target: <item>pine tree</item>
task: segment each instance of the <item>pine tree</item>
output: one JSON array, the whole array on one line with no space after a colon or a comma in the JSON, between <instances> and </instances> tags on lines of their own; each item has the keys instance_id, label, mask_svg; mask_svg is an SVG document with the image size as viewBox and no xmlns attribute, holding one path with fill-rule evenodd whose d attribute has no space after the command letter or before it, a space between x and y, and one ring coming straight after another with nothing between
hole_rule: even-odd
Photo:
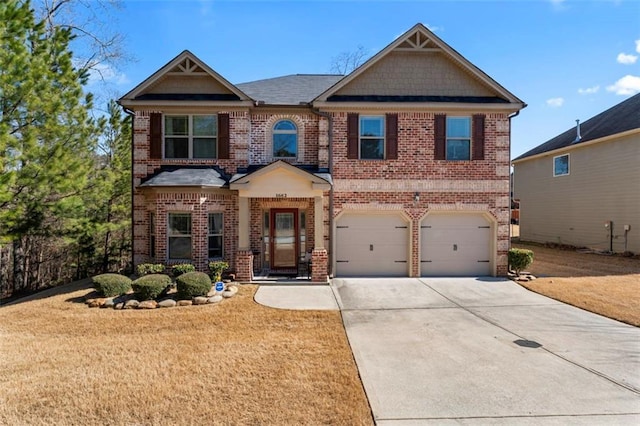
<instances>
[{"instance_id":1,"label":"pine tree","mask_svg":"<svg viewBox=\"0 0 640 426\"><path fill-rule=\"evenodd\" d=\"M38 263L43 256L42 247L32 244L45 238L63 237L67 232L72 220L83 213L82 193L87 187L87 179L93 166L93 158L99 127L88 112L92 106L91 96L83 94L83 86L87 80L87 73L75 69L72 54L68 47L72 36L70 30L59 28L46 30L43 22L36 22L29 1L7 0L0 2L0 241L13 243L13 287L18 290L27 288L27 283L35 281L34 290L39 286Z\"/></svg>"}]
</instances>

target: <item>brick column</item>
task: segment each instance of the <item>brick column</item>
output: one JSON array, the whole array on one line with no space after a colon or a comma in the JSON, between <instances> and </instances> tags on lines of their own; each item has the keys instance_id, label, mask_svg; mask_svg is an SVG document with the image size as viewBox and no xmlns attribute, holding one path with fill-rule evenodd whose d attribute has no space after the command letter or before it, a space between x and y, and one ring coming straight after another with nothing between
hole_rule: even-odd
<instances>
[{"instance_id":1,"label":"brick column","mask_svg":"<svg viewBox=\"0 0 640 426\"><path fill-rule=\"evenodd\" d=\"M239 250L236 255L236 280L242 282L251 282L253 279L253 254L251 250Z\"/></svg>"},{"instance_id":2,"label":"brick column","mask_svg":"<svg viewBox=\"0 0 640 426\"><path fill-rule=\"evenodd\" d=\"M325 283L328 282L328 254L326 249L315 248L312 252L311 256L312 266L311 282L321 283Z\"/></svg>"}]
</instances>

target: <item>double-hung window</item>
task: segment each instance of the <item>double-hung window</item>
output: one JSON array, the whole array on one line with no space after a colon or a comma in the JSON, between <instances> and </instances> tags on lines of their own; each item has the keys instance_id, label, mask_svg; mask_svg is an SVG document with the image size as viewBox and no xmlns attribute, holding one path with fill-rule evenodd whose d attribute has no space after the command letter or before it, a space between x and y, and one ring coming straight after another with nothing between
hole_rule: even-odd
<instances>
[{"instance_id":1,"label":"double-hung window","mask_svg":"<svg viewBox=\"0 0 640 426\"><path fill-rule=\"evenodd\" d=\"M223 258L223 213L209 213L208 218L208 259Z\"/></svg>"},{"instance_id":2,"label":"double-hung window","mask_svg":"<svg viewBox=\"0 0 640 426\"><path fill-rule=\"evenodd\" d=\"M192 235L192 229L191 214L187 213L169 213L168 216L167 236L168 240L168 258L171 260L184 260L191 259Z\"/></svg>"},{"instance_id":3,"label":"double-hung window","mask_svg":"<svg viewBox=\"0 0 640 426\"><path fill-rule=\"evenodd\" d=\"M298 150L298 138L296 125L290 120L281 120L276 123L273 128L273 158L296 158Z\"/></svg>"},{"instance_id":4,"label":"double-hung window","mask_svg":"<svg viewBox=\"0 0 640 426\"><path fill-rule=\"evenodd\" d=\"M217 115L165 115L164 120L164 158L173 159L191 158L196 159L212 159L217 157Z\"/></svg>"},{"instance_id":5,"label":"double-hung window","mask_svg":"<svg viewBox=\"0 0 640 426\"><path fill-rule=\"evenodd\" d=\"M156 243L155 220L155 213L150 211L149 216L149 256L155 260L156 254Z\"/></svg>"},{"instance_id":6,"label":"double-hung window","mask_svg":"<svg viewBox=\"0 0 640 426\"><path fill-rule=\"evenodd\" d=\"M554 177L566 175L569 175L569 154L562 155L553 157L553 175Z\"/></svg>"},{"instance_id":7,"label":"double-hung window","mask_svg":"<svg viewBox=\"0 0 640 426\"><path fill-rule=\"evenodd\" d=\"M471 121L470 117L447 117L446 126L446 159L449 160L456 161L471 160Z\"/></svg>"},{"instance_id":8,"label":"double-hung window","mask_svg":"<svg viewBox=\"0 0 640 426\"><path fill-rule=\"evenodd\" d=\"M384 159L385 147L385 122L383 116L361 116L359 122L359 159Z\"/></svg>"}]
</instances>

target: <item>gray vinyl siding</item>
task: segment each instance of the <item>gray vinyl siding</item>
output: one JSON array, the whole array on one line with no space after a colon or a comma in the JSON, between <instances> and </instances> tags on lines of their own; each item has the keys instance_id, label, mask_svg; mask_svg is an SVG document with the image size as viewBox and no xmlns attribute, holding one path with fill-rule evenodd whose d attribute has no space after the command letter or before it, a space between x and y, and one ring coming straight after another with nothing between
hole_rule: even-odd
<instances>
[{"instance_id":1,"label":"gray vinyl siding","mask_svg":"<svg viewBox=\"0 0 640 426\"><path fill-rule=\"evenodd\" d=\"M627 234L626 250L640 254L640 135L636 133L625 138L554 152L546 156L523 161L514 165L514 198L520 200L520 237L523 241L546 242L609 250L609 232L605 227L605 222L613 221L613 249L616 253L625 251L625 236L624 225L630 225L631 229ZM553 158L566 153L570 155L569 175L553 177Z\"/></svg>"}]
</instances>

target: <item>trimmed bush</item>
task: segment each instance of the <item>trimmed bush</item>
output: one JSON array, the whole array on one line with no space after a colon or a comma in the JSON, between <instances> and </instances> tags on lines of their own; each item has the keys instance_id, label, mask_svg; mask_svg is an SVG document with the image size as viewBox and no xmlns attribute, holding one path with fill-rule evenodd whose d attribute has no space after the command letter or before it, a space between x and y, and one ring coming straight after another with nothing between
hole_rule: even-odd
<instances>
[{"instance_id":1,"label":"trimmed bush","mask_svg":"<svg viewBox=\"0 0 640 426\"><path fill-rule=\"evenodd\" d=\"M211 262L210 262L208 266L209 266L211 276L214 281L220 281L222 274L225 270L229 268L229 264L227 262L223 261L213 261Z\"/></svg>"},{"instance_id":2,"label":"trimmed bush","mask_svg":"<svg viewBox=\"0 0 640 426\"><path fill-rule=\"evenodd\" d=\"M149 300L157 298L166 288L172 284L172 280L168 275L162 274L149 274L139 278L132 283L132 287L134 291L139 297L142 300Z\"/></svg>"},{"instance_id":3,"label":"trimmed bush","mask_svg":"<svg viewBox=\"0 0 640 426\"><path fill-rule=\"evenodd\" d=\"M533 251L525 249L518 249L514 248L509 250L508 255L508 260L510 268L519 276L521 271L527 268L531 265L533 261L534 255Z\"/></svg>"},{"instance_id":4,"label":"trimmed bush","mask_svg":"<svg viewBox=\"0 0 640 426\"><path fill-rule=\"evenodd\" d=\"M137 275L140 277L151 274L159 274L165 271L165 266L162 264L157 264L146 263L137 265L136 270Z\"/></svg>"},{"instance_id":5,"label":"trimmed bush","mask_svg":"<svg viewBox=\"0 0 640 426\"><path fill-rule=\"evenodd\" d=\"M186 273L193 272L196 270L194 265L190 264L176 264L171 267L174 277L176 277L181 276L181 275Z\"/></svg>"},{"instance_id":6,"label":"trimmed bush","mask_svg":"<svg viewBox=\"0 0 640 426\"><path fill-rule=\"evenodd\" d=\"M183 299L206 295L211 289L212 284L211 280L207 274L202 272L188 272L176 278L176 284L179 297Z\"/></svg>"},{"instance_id":7,"label":"trimmed bush","mask_svg":"<svg viewBox=\"0 0 640 426\"><path fill-rule=\"evenodd\" d=\"M112 273L106 273L108 274L103 274L92 277L92 283L97 292L106 297L115 297L126 293L132 289L132 280L126 276Z\"/></svg>"}]
</instances>

